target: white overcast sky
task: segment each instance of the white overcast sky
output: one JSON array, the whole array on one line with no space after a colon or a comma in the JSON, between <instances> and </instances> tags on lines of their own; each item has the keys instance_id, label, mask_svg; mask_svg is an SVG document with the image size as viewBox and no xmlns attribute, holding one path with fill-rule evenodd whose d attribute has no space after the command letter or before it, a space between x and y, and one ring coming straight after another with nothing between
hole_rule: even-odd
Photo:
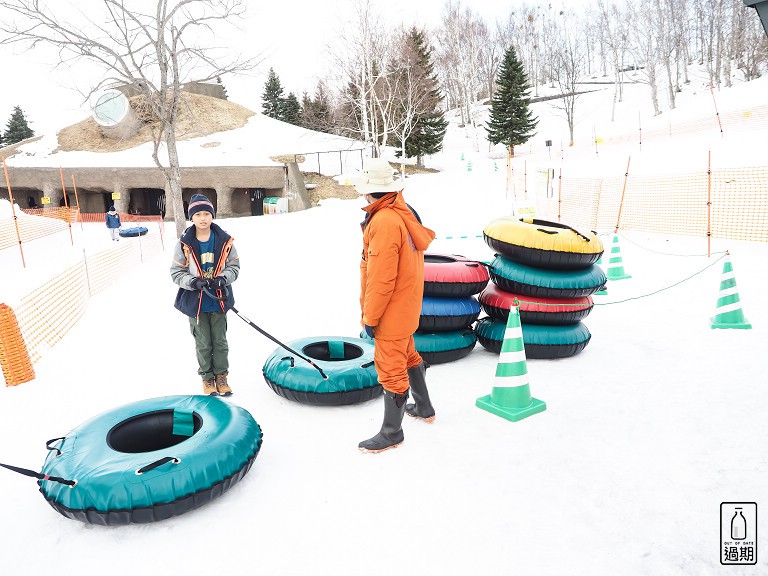
<instances>
[{"instance_id":1,"label":"white overcast sky","mask_svg":"<svg viewBox=\"0 0 768 576\"><path fill-rule=\"evenodd\" d=\"M282 0L274 3L249 2L249 17L240 23L241 31L233 31L227 41L241 50L245 56L259 56L262 60L260 66L248 76L223 78L230 99L258 112L261 108L260 98L269 68L274 67L286 92L294 92L300 99L303 91L313 92L318 79L331 74L327 47L338 42L337 37L349 24L354 0ZM85 92L100 79L93 66L56 65L59 61L57 53L42 46L22 53L18 47L0 46L0 64L3 70L3 89L0 93L0 126L3 130L15 105L20 105L37 134L57 130L90 115L90 106L78 91L78 87ZM423 25L429 29L438 25L445 0L388 0L386 4L373 1L373 5L393 27L401 23ZM470 7L492 25L522 3L497 0L464 0L461 5ZM577 6L591 0L559 0L556 5Z\"/></svg>"}]
</instances>

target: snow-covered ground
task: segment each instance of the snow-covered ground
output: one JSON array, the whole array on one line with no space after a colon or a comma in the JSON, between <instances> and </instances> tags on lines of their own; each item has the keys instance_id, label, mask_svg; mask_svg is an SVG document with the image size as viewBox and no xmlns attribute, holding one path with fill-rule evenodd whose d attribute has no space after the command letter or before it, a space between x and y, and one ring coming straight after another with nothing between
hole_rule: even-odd
<instances>
[{"instance_id":1,"label":"snow-covered ground","mask_svg":"<svg viewBox=\"0 0 768 576\"><path fill-rule=\"evenodd\" d=\"M438 418L432 425L405 419L405 444L380 455L361 455L355 446L378 430L382 413L381 400L346 407L314 409L276 396L263 381L260 368L275 346L234 315L229 320L232 401L250 411L264 430L264 445L249 474L228 493L198 510L157 524L108 528L87 526L58 515L45 503L32 479L2 470L2 574L122 574L174 572L192 574L547 574L749 575L765 573L768 527L759 513L758 567L720 566L720 502L768 502L768 428L765 366L768 244L713 240L713 252L731 251L740 299L753 330L711 330L709 324L718 295L723 262L706 256L706 239L627 232L620 237L624 266L633 278L612 283L586 321L593 338L581 355L557 361L528 360L532 393L547 403L547 411L514 424L476 408L475 399L491 392L498 357L479 346L465 359L429 368L428 382ZM193 344L185 317L172 308L176 288L169 278L170 241L164 254L132 270L110 289L93 298L83 319L35 367L37 379L17 387L0 389L0 461L38 470L43 463L46 440L59 436L100 412L146 397L200 393ZM242 262L242 273L234 288L239 309L253 321L282 341L317 335L355 335L359 332L358 266L362 201L331 200L301 213L218 220L235 238ZM502 159L495 171L485 141L475 151L472 138L452 123L443 153L427 160L442 172L409 177L405 196L439 237L429 249L488 260L493 253L479 238L445 239L449 236L478 234L491 219L511 213ZM16 248L0 252L1 264L14 281L0 284L0 300L15 305L24 276L82 257L82 250L111 249L103 224L74 228L74 248L66 232L29 243L29 270L22 271ZM695 169L680 145L679 155L661 154L651 142L631 151L637 159L653 157L658 171L686 173ZM592 174L600 177L613 170L607 143L597 160L590 141L565 152L570 167L592 162ZM728 143L747 154L764 146L766 132L743 130ZM686 113L699 118L711 113L712 95L691 96ZM701 152L731 137L714 129L691 140ZM550 125L554 140L564 131L564 120L552 120L541 103L541 138ZM583 97L585 107L605 116L609 92ZM533 145L517 160L546 165L548 150ZM766 93L764 79L738 88L747 96ZM720 110L740 107L725 89L718 95ZM627 149L616 143L617 170L623 174ZM638 114L629 114L613 129L632 130ZM639 98L647 98L639 87L627 95Z\"/></svg>"}]
</instances>

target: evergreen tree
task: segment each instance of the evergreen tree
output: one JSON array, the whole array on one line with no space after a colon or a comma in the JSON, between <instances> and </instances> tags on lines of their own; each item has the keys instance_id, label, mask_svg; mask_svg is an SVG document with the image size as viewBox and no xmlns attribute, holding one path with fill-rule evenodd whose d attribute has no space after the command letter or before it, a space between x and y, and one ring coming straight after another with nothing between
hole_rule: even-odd
<instances>
[{"instance_id":1,"label":"evergreen tree","mask_svg":"<svg viewBox=\"0 0 768 576\"><path fill-rule=\"evenodd\" d=\"M533 131L539 120L533 117L529 108L530 102L528 78L522 63L517 57L513 45L506 52L496 80L497 88L492 100L489 120L486 127L489 141L494 144L503 143L514 156L514 146L523 144L534 135Z\"/></svg>"},{"instance_id":2,"label":"evergreen tree","mask_svg":"<svg viewBox=\"0 0 768 576\"><path fill-rule=\"evenodd\" d=\"M405 157L417 157L416 166L423 168L423 157L440 151L448 124L444 117L444 113L440 108L443 99L432 61L433 50L428 43L424 32L412 26L405 39L411 46L411 50L417 57L416 66L420 68L420 74L428 91L428 99L418 112L415 124L405 144ZM398 150L396 153L399 158L402 152Z\"/></svg>"},{"instance_id":3,"label":"evergreen tree","mask_svg":"<svg viewBox=\"0 0 768 576\"><path fill-rule=\"evenodd\" d=\"M34 136L34 131L30 128L22 110L19 106L15 106L11 116L6 125L6 130L2 137L2 144L6 146L13 144L30 137Z\"/></svg>"},{"instance_id":4,"label":"evergreen tree","mask_svg":"<svg viewBox=\"0 0 768 576\"><path fill-rule=\"evenodd\" d=\"M300 125L309 129L324 132L332 133L333 127L333 116L327 90L323 82L319 81L317 85L314 98L310 98L305 91L303 98Z\"/></svg>"},{"instance_id":5,"label":"evergreen tree","mask_svg":"<svg viewBox=\"0 0 768 576\"><path fill-rule=\"evenodd\" d=\"M278 77L272 68L270 68L267 82L265 84L264 91L262 97L262 111L266 116L277 119L281 119L281 103L283 99L283 89Z\"/></svg>"},{"instance_id":6,"label":"evergreen tree","mask_svg":"<svg viewBox=\"0 0 768 576\"><path fill-rule=\"evenodd\" d=\"M301 107L295 94L291 92L288 96L280 101L279 106L279 119L290 124L299 125L301 112Z\"/></svg>"}]
</instances>

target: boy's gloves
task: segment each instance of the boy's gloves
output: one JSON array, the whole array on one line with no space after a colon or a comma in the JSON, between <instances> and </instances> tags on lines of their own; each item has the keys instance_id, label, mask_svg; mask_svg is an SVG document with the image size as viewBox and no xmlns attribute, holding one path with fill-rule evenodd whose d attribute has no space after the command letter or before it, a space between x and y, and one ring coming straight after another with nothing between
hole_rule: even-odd
<instances>
[{"instance_id":1,"label":"boy's gloves","mask_svg":"<svg viewBox=\"0 0 768 576\"><path fill-rule=\"evenodd\" d=\"M209 280L209 287L213 289L220 289L224 288L227 284L227 280L222 276L218 276Z\"/></svg>"},{"instance_id":2,"label":"boy's gloves","mask_svg":"<svg viewBox=\"0 0 768 576\"><path fill-rule=\"evenodd\" d=\"M193 290L202 290L205 286L206 288L207 283L206 279L200 278L201 277L196 277L191 283L190 285Z\"/></svg>"},{"instance_id":3,"label":"boy's gloves","mask_svg":"<svg viewBox=\"0 0 768 576\"><path fill-rule=\"evenodd\" d=\"M371 338L375 338L374 331L374 327L367 325L365 325L365 331L367 335Z\"/></svg>"}]
</instances>

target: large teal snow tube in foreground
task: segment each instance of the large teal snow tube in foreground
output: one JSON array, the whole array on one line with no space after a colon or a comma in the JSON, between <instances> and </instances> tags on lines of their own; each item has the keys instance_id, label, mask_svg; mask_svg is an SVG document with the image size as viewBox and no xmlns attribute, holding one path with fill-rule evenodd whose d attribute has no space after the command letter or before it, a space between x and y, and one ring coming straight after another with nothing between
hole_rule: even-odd
<instances>
[{"instance_id":1,"label":"large teal snow tube in foreground","mask_svg":"<svg viewBox=\"0 0 768 576\"><path fill-rule=\"evenodd\" d=\"M314 367L304 360L295 356L282 347L276 349L264 364L263 373L265 380L275 393L290 400L310 405L327 406L349 405L369 400L381 394L382 390L373 362L374 350L372 342L359 338L322 336L295 340L285 345L310 359L323 370L326 378Z\"/></svg>"},{"instance_id":2,"label":"large teal snow tube in foreground","mask_svg":"<svg viewBox=\"0 0 768 576\"><path fill-rule=\"evenodd\" d=\"M54 508L66 517L92 524L117 525L158 521L192 510L223 494L248 472L262 445L262 430L248 411L211 396L170 396L132 403L97 416L69 432L48 455L41 473L76 481L73 487L46 480L38 481L41 493Z\"/></svg>"}]
</instances>

